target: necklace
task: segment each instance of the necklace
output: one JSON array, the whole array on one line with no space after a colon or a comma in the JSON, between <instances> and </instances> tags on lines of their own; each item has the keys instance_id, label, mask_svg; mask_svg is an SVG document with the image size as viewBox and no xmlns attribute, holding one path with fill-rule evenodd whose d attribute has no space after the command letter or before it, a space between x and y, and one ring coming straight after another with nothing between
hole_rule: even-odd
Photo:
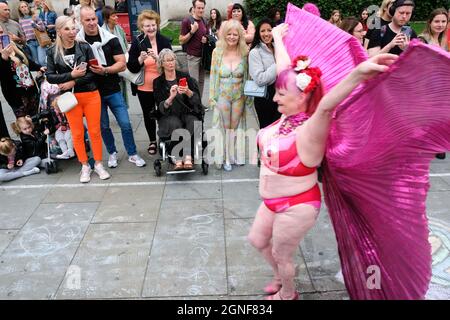
<instances>
[{"instance_id":1,"label":"necklace","mask_svg":"<svg viewBox=\"0 0 450 320\"><path fill-rule=\"evenodd\" d=\"M303 124L309 117L306 113L302 112L299 113L294 115L288 116L283 120L277 132L281 135L287 135L299 126Z\"/></svg>"}]
</instances>

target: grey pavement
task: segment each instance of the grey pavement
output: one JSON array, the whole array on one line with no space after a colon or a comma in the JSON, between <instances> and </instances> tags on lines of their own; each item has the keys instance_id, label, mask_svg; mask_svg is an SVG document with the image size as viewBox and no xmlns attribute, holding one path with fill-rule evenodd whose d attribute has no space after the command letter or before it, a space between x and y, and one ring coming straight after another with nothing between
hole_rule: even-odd
<instances>
[{"instance_id":1,"label":"grey pavement","mask_svg":"<svg viewBox=\"0 0 450 320\"><path fill-rule=\"evenodd\" d=\"M120 155L118 168L108 170L112 175L111 180L101 181L94 173L91 183L82 186L78 181L80 168L76 160L60 161L60 173L49 175L43 173L0 185L0 299L262 299L261 289L271 278L271 270L256 251L245 239L260 201L258 193L258 168L255 164L237 167L230 173L210 167L208 176L204 176L201 171L183 176L154 175L152 158L146 152L148 142L138 100L130 94L130 113L139 153L147 160L147 167L138 168L127 161L119 129L111 114L111 123ZM325 207L320 214L318 222L299 247L295 259L300 271L296 281L302 299L348 299L345 287L339 279L339 259L333 229ZM433 276L429 298L450 300L450 159L433 161L431 168L431 188L427 203L430 222L430 240L433 246ZM2 97L3 111L8 122L15 120L11 109ZM248 127L257 127L254 115L248 114ZM210 127L212 112L207 112L205 125ZM208 89L206 85L204 99L206 103Z\"/></svg>"}]
</instances>

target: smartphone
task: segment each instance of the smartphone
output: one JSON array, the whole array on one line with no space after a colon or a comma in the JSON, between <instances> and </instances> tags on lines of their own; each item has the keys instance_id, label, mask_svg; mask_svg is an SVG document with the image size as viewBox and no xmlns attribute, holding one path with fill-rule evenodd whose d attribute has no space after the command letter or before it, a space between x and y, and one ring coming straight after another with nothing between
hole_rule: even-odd
<instances>
[{"instance_id":1,"label":"smartphone","mask_svg":"<svg viewBox=\"0 0 450 320\"><path fill-rule=\"evenodd\" d=\"M179 86L182 87L186 87L187 85L187 79L185 78L180 78L179 82Z\"/></svg>"},{"instance_id":2,"label":"smartphone","mask_svg":"<svg viewBox=\"0 0 450 320\"><path fill-rule=\"evenodd\" d=\"M412 31L411 27L407 26L402 26L400 32L401 33L402 33L410 39L411 35L412 35Z\"/></svg>"},{"instance_id":3,"label":"smartphone","mask_svg":"<svg viewBox=\"0 0 450 320\"><path fill-rule=\"evenodd\" d=\"M5 48L10 44L10 39L9 35L2 35L0 36L2 47Z\"/></svg>"},{"instance_id":4,"label":"smartphone","mask_svg":"<svg viewBox=\"0 0 450 320\"><path fill-rule=\"evenodd\" d=\"M94 58L95 59L90 59L89 61L89 65L92 66L93 65L98 66L98 60Z\"/></svg>"},{"instance_id":5,"label":"smartphone","mask_svg":"<svg viewBox=\"0 0 450 320\"><path fill-rule=\"evenodd\" d=\"M82 70L86 70L87 66L87 63L85 62L81 62L78 66L79 69Z\"/></svg>"}]
</instances>

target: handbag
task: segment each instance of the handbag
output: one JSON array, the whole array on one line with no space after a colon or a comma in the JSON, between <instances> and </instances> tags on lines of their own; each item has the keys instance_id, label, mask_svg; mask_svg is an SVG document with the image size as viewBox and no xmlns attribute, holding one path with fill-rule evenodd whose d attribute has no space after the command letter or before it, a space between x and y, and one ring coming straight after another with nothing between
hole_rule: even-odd
<instances>
[{"instance_id":1,"label":"handbag","mask_svg":"<svg viewBox=\"0 0 450 320\"><path fill-rule=\"evenodd\" d=\"M56 102L61 112L65 113L73 109L78 103L77 99L73 93L69 91L61 95L57 98L57 102Z\"/></svg>"},{"instance_id":2,"label":"handbag","mask_svg":"<svg viewBox=\"0 0 450 320\"><path fill-rule=\"evenodd\" d=\"M52 44L52 41L50 37L46 31L41 31L37 29L34 29L33 28L36 39L41 47L45 48L47 46Z\"/></svg>"},{"instance_id":3,"label":"handbag","mask_svg":"<svg viewBox=\"0 0 450 320\"><path fill-rule=\"evenodd\" d=\"M144 68L140 68L142 69L137 73L134 73L130 72L128 68L125 71L119 72L119 76L120 76L126 79L132 83L138 86L143 85L145 80L144 73Z\"/></svg>"},{"instance_id":4,"label":"handbag","mask_svg":"<svg viewBox=\"0 0 450 320\"><path fill-rule=\"evenodd\" d=\"M244 95L248 96L264 98L267 96L267 86L258 86L256 82L253 80L248 80L245 82L244 89Z\"/></svg>"}]
</instances>

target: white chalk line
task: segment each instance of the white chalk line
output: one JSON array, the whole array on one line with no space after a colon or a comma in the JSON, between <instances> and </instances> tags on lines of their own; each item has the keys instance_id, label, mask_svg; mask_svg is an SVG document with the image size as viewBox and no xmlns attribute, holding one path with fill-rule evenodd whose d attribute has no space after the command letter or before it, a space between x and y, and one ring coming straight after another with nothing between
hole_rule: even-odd
<instances>
[{"instance_id":1,"label":"white chalk line","mask_svg":"<svg viewBox=\"0 0 450 320\"><path fill-rule=\"evenodd\" d=\"M238 183L259 182L259 179L232 179L222 180L217 179L215 180L197 180L175 181L159 181L137 182L128 182L106 183L91 183L83 184L79 183L75 184L56 184L48 185L50 184L28 185L0 186L0 189L8 190L9 189L30 189L53 188L83 188L87 187L91 188L100 187L125 187L148 186L171 185L201 184L206 184L229 183Z\"/></svg>"},{"instance_id":2,"label":"white chalk line","mask_svg":"<svg viewBox=\"0 0 450 320\"><path fill-rule=\"evenodd\" d=\"M254 178L252 179L227 179L223 180L219 179L211 180L196 180L174 181L159 181L137 182L128 182L106 183L93 183L83 184L79 183L73 184L55 184L51 185L47 184L26 185L22 185L4 186L0 185L0 189L6 190L15 189L29 189L52 188L83 188L87 187L91 188L100 187L125 187L148 186L171 185L199 184L206 184L229 183L238 183L259 182L259 179ZM450 173L437 173L428 175L431 177L450 177Z\"/></svg>"}]
</instances>

